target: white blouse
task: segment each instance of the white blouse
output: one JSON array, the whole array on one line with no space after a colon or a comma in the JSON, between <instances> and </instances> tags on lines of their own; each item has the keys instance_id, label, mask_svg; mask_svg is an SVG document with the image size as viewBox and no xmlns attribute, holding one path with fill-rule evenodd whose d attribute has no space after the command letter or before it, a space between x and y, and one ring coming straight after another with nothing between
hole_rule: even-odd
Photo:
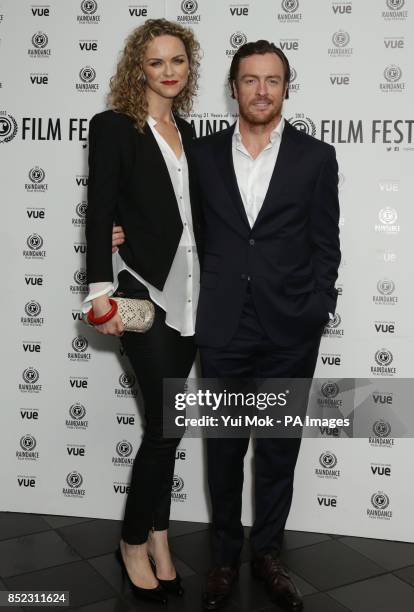
<instances>
[{"instance_id":1,"label":"white blouse","mask_svg":"<svg viewBox=\"0 0 414 612\"><path fill-rule=\"evenodd\" d=\"M102 295L112 295L118 287L118 274L125 269L148 289L151 300L164 310L166 314L166 324L177 331L183 336L190 336L194 334L196 313L199 291L200 272L192 221L189 186L188 166L183 146L181 155L178 159L168 143L155 128L157 121L149 115L147 122L156 140L165 161L173 187L183 227L181 238L167 278L162 291L158 290L144 279L124 262L118 251L114 253L112 258L114 282L108 282L90 283L89 288L89 293L82 305L83 312L87 312L91 307L91 300Z\"/></svg>"}]
</instances>

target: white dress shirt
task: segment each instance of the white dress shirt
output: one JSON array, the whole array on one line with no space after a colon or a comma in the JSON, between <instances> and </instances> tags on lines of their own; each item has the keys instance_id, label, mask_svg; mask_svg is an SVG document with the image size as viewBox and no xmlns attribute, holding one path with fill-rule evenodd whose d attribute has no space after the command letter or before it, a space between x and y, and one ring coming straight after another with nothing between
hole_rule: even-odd
<instances>
[{"instance_id":1,"label":"white dress shirt","mask_svg":"<svg viewBox=\"0 0 414 612\"><path fill-rule=\"evenodd\" d=\"M196 310L198 300L200 272L192 221L189 186L188 166L183 146L181 155L178 159L168 143L155 128L157 121L149 116L147 122L156 140L165 161L173 187L183 227L181 238L167 278L162 291L154 287L128 266L123 260L118 251L114 253L112 257L114 281L110 282L90 283L89 288L89 293L83 303L82 310L86 313L91 307L91 300L102 295L112 295L118 287L118 274L125 269L147 288L151 299L166 312L166 324L176 330L183 336L190 336L194 334Z\"/></svg>"},{"instance_id":2,"label":"white dress shirt","mask_svg":"<svg viewBox=\"0 0 414 612\"><path fill-rule=\"evenodd\" d=\"M280 144L284 127L284 118L281 118L277 126L270 134L270 141L254 160L245 147L242 141L239 125L239 119L237 120L232 139L232 151L233 163L239 189L249 223L252 228L259 213L266 195L279 152Z\"/></svg>"}]
</instances>

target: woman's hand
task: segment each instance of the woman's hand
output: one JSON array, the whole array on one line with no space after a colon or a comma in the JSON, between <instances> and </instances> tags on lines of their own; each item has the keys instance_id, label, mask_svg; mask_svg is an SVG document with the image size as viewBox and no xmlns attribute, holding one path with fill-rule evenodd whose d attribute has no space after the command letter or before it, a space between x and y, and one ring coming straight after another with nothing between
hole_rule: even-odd
<instances>
[{"instance_id":1,"label":"woman's hand","mask_svg":"<svg viewBox=\"0 0 414 612\"><path fill-rule=\"evenodd\" d=\"M116 225L113 226L112 235L112 253L116 252L119 246L125 242L125 235L122 226Z\"/></svg>"},{"instance_id":2,"label":"woman's hand","mask_svg":"<svg viewBox=\"0 0 414 612\"><path fill-rule=\"evenodd\" d=\"M118 336L122 336L124 331L124 327L120 316L117 312L110 320L103 324L94 326L98 332L106 335L108 334ZM103 295L92 300L93 313L95 317L99 317L107 313L111 310L111 306L108 295Z\"/></svg>"}]
</instances>

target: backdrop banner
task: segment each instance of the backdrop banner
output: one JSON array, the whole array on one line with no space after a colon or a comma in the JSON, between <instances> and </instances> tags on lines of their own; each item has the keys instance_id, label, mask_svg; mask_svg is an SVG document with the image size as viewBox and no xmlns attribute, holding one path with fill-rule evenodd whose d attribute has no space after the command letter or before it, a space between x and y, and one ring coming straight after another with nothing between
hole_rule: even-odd
<instances>
[{"instance_id":1,"label":"backdrop banner","mask_svg":"<svg viewBox=\"0 0 414 612\"><path fill-rule=\"evenodd\" d=\"M188 118L199 137L223 129L236 121L236 106L225 83L231 58L243 42L267 38L283 49L292 64L292 81L283 114L295 127L335 146L340 169L341 239L343 256L337 285L340 294L337 313L324 332L316 374L324 383L312 385L310 406L366 409L367 437L351 439L339 428L321 427L316 436L303 440L296 472L294 500L288 523L290 529L414 541L412 514L414 491L408 485L407 460L414 452L411 438L399 437L398 412L408 405L398 380L413 378L411 315L414 299L409 273L414 256L408 229L414 225L413 205L414 122L412 50L414 26L414 7L410 0L328 0L314 4L308 0L251 0L247 3L222 0L80 0L35 3L31 0L0 0L0 122L1 180L4 212L0 244L3 267L3 352L2 408L0 412L1 510L121 519L133 460L141 437L140 397L131 369L117 339L101 337L81 322L80 308L87 291L85 268L85 214L87 203L89 118L104 109L109 82L128 34L148 18L164 17L193 28L204 52L198 101ZM203 440L184 438L177 451L171 510L173 519L209 521ZM243 522L251 524L252 452L246 458ZM349 394L341 386L343 380L364 379L370 384L350 386Z\"/></svg>"}]
</instances>

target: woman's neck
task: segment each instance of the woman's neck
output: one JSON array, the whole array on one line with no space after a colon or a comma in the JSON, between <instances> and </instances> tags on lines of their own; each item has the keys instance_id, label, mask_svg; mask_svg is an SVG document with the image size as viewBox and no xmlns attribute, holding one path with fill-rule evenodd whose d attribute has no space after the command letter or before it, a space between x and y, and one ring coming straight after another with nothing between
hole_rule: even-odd
<instances>
[{"instance_id":1,"label":"woman's neck","mask_svg":"<svg viewBox=\"0 0 414 612\"><path fill-rule=\"evenodd\" d=\"M147 91L148 114L156 120L165 123L172 123L172 107L173 99L164 98L154 93L156 92Z\"/></svg>"}]
</instances>

